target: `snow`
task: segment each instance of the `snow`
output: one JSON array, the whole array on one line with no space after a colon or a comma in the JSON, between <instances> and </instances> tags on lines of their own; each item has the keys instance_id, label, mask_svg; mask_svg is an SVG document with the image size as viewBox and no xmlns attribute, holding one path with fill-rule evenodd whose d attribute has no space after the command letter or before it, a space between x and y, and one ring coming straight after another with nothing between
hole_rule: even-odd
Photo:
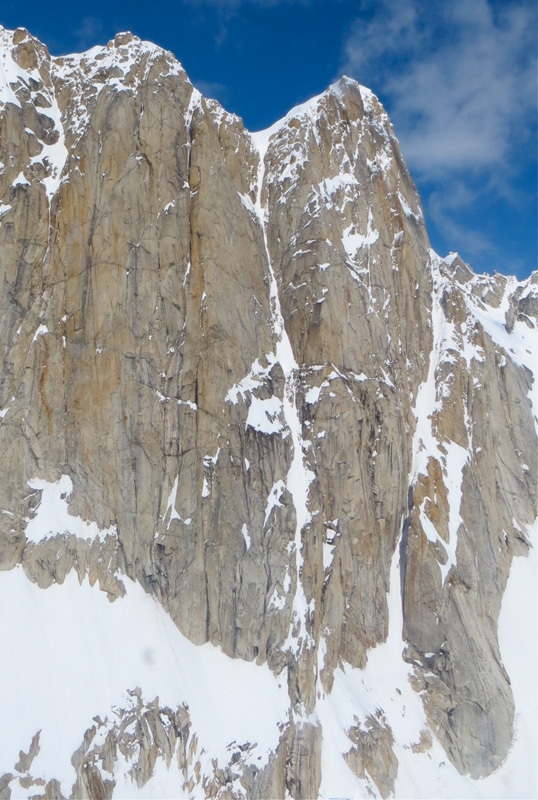
<instances>
[{"instance_id":1,"label":"snow","mask_svg":"<svg viewBox=\"0 0 538 800\"><path fill-rule=\"evenodd\" d=\"M68 501L73 489L72 479L67 475L62 475L58 481L50 482L37 478L32 479L27 483L31 488L41 493L41 499L35 511L35 516L29 520L25 530L26 539L37 543L49 537L65 534L72 534L82 539L97 539L103 542L107 535L116 536L116 526L101 530L95 522L87 521L68 513Z\"/></svg>"},{"instance_id":2,"label":"snow","mask_svg":"<svg viewBox=\"0 0 538 800\"><path fill-rule=\"evenodd\" d=\"M446 437L439 437L433 418L435 410L442 408L443 399L450 396L450 376L443 381L438 380L442 363L453 362L458 353L470 368L473 359L480 360L481 356L467 341L464 336L458 336L454 324L447 322L440 300L443 285L439 271L440 258L431 250L431 260L434 279L434 291L432 297L432 324L433 346L427 379L419 386L414 411L417 423L413 441L413 465L411 473L411 485L421 476L427 476L430 460L435 459L440 463L449 504L449 541L444 540L426 515L423 503L420 509L420 517L424 532L430 542L438 541L447 554L447 563L439 565L443 584L451 568L456 563L457 539L459 530L463 522L460 511L464 470L469 461L469 451ZM468 426L469 448L472 441L472 432Z\"/></svg>"},{"instance_id":3,"label":"snow","mask_svg":"<svg viewBox=\"0 0 538 800\"><path fill-rule=\"evenodd\" d=\"M274 483L274 484L268 497L265 512L264 523L263 527L265 528L273 508L281 506L280 499L287 485L281 479Z\"/></svg>"},{"instance_id":4,"label":"snow","mask_svg":"<svg viewBox=\"0 0 538 800\"><path fill-rule=\"evenodd\" d=\"M364 91L374 97L370 90L366 89L358 84L352 79L345 76L333 84L326 90L322 93L311 98L305 102L294 107L283 117L268 128L251 134L253 140L262 160L264 159L270 139L289 123L291 120L296 119L315 122L318 117L318 111L320 102L330 94L342 96L344 87L350 85L359 89L362 95Z\"/></svg>"},{"instance_id":5,"label":"snow","mask_svg":"<svg viewBox=\"0 0 538 800\"><path fill-rule=\"evenodd\" d=\"M349 769L342 756L353 746L345 732L358 723L363 726L368 716L382 710L385 724L391 728L395 740L394 752L400 762L394 791L397 798L446 798L466 800L473 798L532 798L536 797L537 661L536 545L538 521L528 532L534 545L529 557L515 557L503 600L499 624L499 640L502 659L510 678L516 706L515 740L504 764L488 778L475 781L459 774L427 724L421 700L408 682L413 668L403 660L402 615L400 594L399 549L397 545L392 561L389 596L389 632L387 640L369 652L366 668L361 671L346 664L336 669L333 690L318 701L317 712L323 728L321 798L380 797L377 787L369 778L360 781ZM430 730L433 745L422 753L412 750L419 743L423 730Z\"/></svg>"},{"instance_id":6,"label":"snow","mask_svg":"<svg viewBox=\"0 0 538 800\"><path fill-rule=\"evenodd\" d=\"M463 284L459 287L462 292L469 311L478 321L497 346L502 349L515 364L525 367L535 376L529 395L533 410L536 428L538 433L538 382L536 378L536 371L538 363L538 338L536 330L528 327L524 321L516 319L512 331L508 332L506 326L506 316L510 303L510 298L520 286L524 286L522 297L534 289L530 278L521 284L513 277L506 279L503 293L500 304L496 307L490 305L486 305L478 299L475 292L479 282L485 276L477 276L467 284ZM452 263L447 258L444 263Z\"/></svg>"},{"instance_id":7,"label":"snow","mask_svg":"<svg viewBox=\"0 0 538 800\"><path fill-rule=\"evenodd\" d=\"M225 401L237 405L239 398L246 399L247 395L260 388L263 384L264 378L269 374L276 359L273 353L268 355L268 367L262 367L258 358L252 364L249 373L238 383L231 387L226 394Z\"/></svg>"},{"instance_id":8,"label":"snow","mask_svg":"<svg viewBox=\"0 0 538 800\"><path fill-rule=\"evenodd\" d=\"M35 333L32 341L35 342L39 336L44 335L49 332L47 326L40 324Z\"/></svg>"},{"instance_id":9,"label":"snow","mask_svg":"<svg viewBox=\"0 0 538 800\"><path fill-rule=\"evenodd\" d=\"M201 93L197 89L193 87L191 95L189 100L189 104L185 118L186 126L189 127L192 121L195 111L202 107L203 97ZM189 270L190 268L190 261L189 263Z\"/></svg>"},{"instance_id":10,"label":"snow","mask_svg":"<svg viewBox=\"0 0 538 800\"><path fill-rule=\"evenodd\" d=\"M160 403L171 402L175 402L181 406L186 406L192 410L197 412L197 405L191 401L187 401L168 396L163 395L159 390L155 390ZM161 377L166 377L166 373L162 373ZM149 338L151 339L151 335Z\"/></svg>"},{"instance_id":11,"label":"snow","mask_svg":"<svg viewBox=\"0 0 538 800\"><path fill-rule=\"evenodd\" d=\"M149 42L142 41L137 37L119 33L115 39L105 46L95 46L82 53L73 54L51 59L52 72L56 83L69 86L71 93L80 101L73 109L69 133L74 147L88 129L90 117L89 106L94 103L101 92L112 89L116 92L137 92L140 88L140 84L147 79L155 60L159 59L164 62L162 72L167 75L181 75L186 77L181 65L172 54ZM190 125L190 119L200 97L197 91L193 90L187 114L186 124ZM61 135L60 140L55 146L59 156L63 140ZM117 37L123 37L123 42L119 44ZM62 135L62 128L57 123L57 128ZM88 92L87 87L92 87L92 91ZM53 103L54 111L57 106Z\"/></svg>"},{"instance_id":12,"label":"snow","mask_svg":"<svg viewBox=\"0 0 538 800\"><path fill-rule=\"evenodd\" d=\"M513 559L507 584L502 602L498 630L501 658L510 678L515 704L514 740L506 762L491 776L480 783L486 791L483 796L489 797L536 798L538 794L538 778L536 770L538 704L537 689L538 661L537 653L538 603L536 577L538 573L537 549L538 545L538 518L527 531L527 535L532 544L528 557L518 557Z\"/></svg>"},{"instance_id":13,"label":"snow","mask_svg":"<svg viewBox=\"0 0 538 800\"><path fill-rule=\"evenodd\" d=\"M373 214L371 206L368 210L368 216L366 232L362 234L356 232L356 226L353 224L344 229L342 242L345 250L348 256L353 263L356 259L359 251L363 248L373 244L379 239L379 232L373 226Z\"/></svg>"},{"instance_id":14,"label":"snow","mask_svg":"<svg viewBox=\"0 0 538 800\"><path fill-rule=\"evenodd\" d=\"M441 409L445 400L451 397L451 374L440 382L439 377L442 365L461 359L471 372L473 362L485 359L482 350L470 342L468 333L473 326L464 322L458 327L446 319L440 299L444 288L451 286L442 273L443 264L451 266L457 256L453 254L444 260L430 250L434 287L432 299L432 324L434 344L427 380L419 387L415 405L416 427L413 446L414 455L412 482L420 475L427 475L430 459L435 458L442 465L443 481L447 491L449 510L449 542L445 542L426 515L424 502L420 510L420 518L424 532L430 542L438 541L447 552L447 563L440 566L443 583L456 560L457 538L460 527L463 523L460 512L464 471L469 461L472 444L472 428L467 418L468 448L439 435L435 428L432 415L436 410ZM517 364L527 367L531 373L535 371L538 360L538 342L535 330L528 327L524 322L516 320L512 332L508 333L505 323L511 296L520 285L515 278L506 279L500 303L497 307L485 305L477 296L478 283L484 276L477 276L472 280L459 286L471 317L476 319L498 347ZM529 395L534 407L534 416L538 426L538 405L537 384L535 379ZM490 278L492 285L496 279Z\"/></svg>"},{"instance_id":15,"label":"snow","mask_svg":"<svg viewBox=\"0 0 538 800\"><path fill-rule=\"evenodd\" d=\"M25 177L23 172L21 171L12 183L12 187L14 188L21 185L30 185L29 181Z\"/></svg>"},{"instance_id":16,"label":"snow","mask_svg":"<svg viewBox=\"0 0 538 800\"><path fill-rule=\"evenodd\" d=\"M67 157L67 150L65 146L64 131L54 89L43 82L38 68L25 70L18 66L11 54L13 32L1 28L0 33L0 106L8 103L23 108L12 86L19 85L30 90L32 97L38 92L44 97L48 107L37 112L53 121L53 129L57 131L58 135L57 141L51 145L39 140L40 152L31 159L30 164L41 163L46 167L48 176L43 179L49 201L58 189L62 171ZM13 187L30 185L22 170L12 183ZM27 127L25 131L27 135L37 137L37 133Z\"/></svg>"},{"instance_id":17,"label":"snow","mask_svg":"<svg viewBox=\"0 0 538 800\"><path fill-rule=\"evenodd\" d=\"M508 278L501 303L497 308L490 306L484 307L477 300L470 291L465 292L465 299L469 309L496 344L504 349L511 359L517 364L525 366L532 372L536 370L538 349L537 333L523 322L516 320L512 332L508 333L506 326L506 314L508 310L510 295L515 292L518 284L515 278Z\"/></svg>"},{"instance_id":18,"label":"snow","mask_svg":"<svg viewBox=\"0 0 538 800\"><path fill-rule=\"evenodd\" d=\"M322 797L357 797L380 796L376 786L370 779L360 780L352 774L341 755L350 750L352 744L345 732L358 723L363 727L369 715L375 716L378 709L383 711L385 725L391 728L395 741L394 751L400 763L395 797L439 797L431 783L431 776L426 776L410 746L420 740L420 731L427 726L421 700L411 687L408 680L412 669L402 658L404 643L402 639L402 615L400 597L399 548L396 547L392 563L388 601L389 609L389 634L386 642L369 651L367 667L361 671L346 664L336 669L333 690L318 703L318 715L323 726L322 763L322 783L320 793ZM438 762L447 758L438 744L437 760L430 772L439 778Z\"/></svg>"},{"instance_id":19,"label":"snow","mask_svg":"<svg viewBox=\"0 0 538 800\"><path fill-rule=\"evenodd\" d=\"M311 405L316 403L319 399L321 392L321 386L317 387L312 387L306 392L305 397L305 402Z\"/></svg>"},{"instance_id":20,"label":"snow","mask_svg":"<svg viewBox=\"0 0 538 800\"><path fill-rule=\"evenodd\" d=\"M411 218L418 222L422 219L422 215L419 208L419 214L414 212L409 204L402 194L398 190L397 196L403 211L406 216Z\"/></svg>"},{"instance_id":21,"label":"snow","mask_svg":"<svg viewBox=\"0 0 538 800\"><path fill-rule=\"evenodd\" d=\"M176 499L178 487L179 476L176 476L175 480L167 501L167 506L163 518L164 520L170 511L170 514L167 525L167 530L169 529L172 522L175 519L187 526L191 524L192 520L190 517L185 519L182 518L176 509Z\"/></svg>"},{"instance_id":22,"label":"snow","mask_svg":"<svg viewBox=\"0 0 538 800\"><path fill-rule=\"evenodd\" d=\"M184 777L176 759L173 757L168 768L165 760L159 758L156 762L153 775L143 787L137 787L127 774L121 775L113 792L113 800L152 800L178 797L178 788L184 784ZM126 764L125 773L130 765Z\"/></svg>"},{"instance_id":23,"label":"snow","mask_svg":"<svg viewBox=\"0 0 538 800\"><path fill-rule=\"evenodd\" d=\"M248 194L243 194L239 193L239 198L240 196L241 201L247 210L252 214L256 216L256 209L251 199Z\"/></svg>"},{"instance_id":24,"label":"snow","mask_svg":"<svg viewBox=\"0 0 538 800\"><path fill-rule=\"evenodd\" d=\"M248 532L248 528L246 524L242 524L242 534L245 542L246 548L248 551L250 549L251 543L251 538Z\"/></svg>"},{"instance_id":25,"label":"snow","mask_svg":"<svg viewBox=\"0 0 538 800\"><path fill-rule=\"evenodd\" d=\"M246 427L250 426L257 431L268 434L272 434L279 433L282 429L282 424L280 419L283 409L282 401L277 397L273 395L272 397L262 400L252 395L246 422Z\"/></svg>"},{"instance_id":26,"label":"snow","mask_svg":"<svg viewBox=\"0 0 538 800\"><path fill-rule=\"evenodd\" d=\"M323 564L324 570L328 570L332 563L334 557L335 551L335 544L324 542L323 545Z\"/></svg>"},{"instance_id":27,"label":"snow","mask_svg":"<svg viewBox=\"0 0 538 800\"><path fill-rule=\"evenodd\" d=\"M250 134L255 147L260 155L261 168L260 171L260 178L263 179L263 163L269 144L270 139L282 129L290 120L305 117L311 119L316 119L316 110L325 93L322 93L301 104L294 107L282 118L266 129L259 131ZM261 195L261 183L259 180L258 185L258 194Z\"/></svg>"},{"instance_id":28,"label":"snow","mask_svg":"<svg viewBox=\"0 0 538 800\"><path fill-rule=\"evenodd\" d=\"M295 555L296 585L288 636L284 648L298 656L302 647L310 647L313 643L307 631L307 616L311 610L306 598L301 578L302 556L302 532L311 519L308 503L309 487L315 476L305 463L307 445L302 436L302 428L297 405L297 376L299 370L285 326L280 304L277 280L272 264L267 241L267 211L261 203L262 191L265 174L265 157L270 139L288 120L298 115L313 119L320 98L318 97L294 109L283 119L267 130L251 135L252 143L259 153L257 191L255 209L263 235L270 277L270 295L271 321L275 343L274 361L280 364L284 375L284 388L282 400L282 412L287 430L291 433L292 445L292 460L284 483L291 496L296 513L296 526L292 549ZM292 709L292 715L300 714L300 709ZM297 159L295 169L301 160Z\"/></svg>"},{"instance_id":29,"label":"snow","mask_svg":"<svg viewBox=\"0 0 538 800\"><path fill-rule=\"evenodd\" d=\"M440 564L443 584L452 565L456 565L456 552L458 532L463 522L460 512L462 497L462 490L464 469L469 460L469 452L454 442L444 442L446 453L443 470L443 477L448 496L449 516L449 543L444 542L444 547L447 553L447 562L444 566Z\"/></svg>"},{"instance_id":30,"label":"snow","mask_svg":"<svg viewBox=\"0 0 538 800\"><path fill-rule=\"evenodd\" d=\"M21 82L26 85L27 74L17 65L11 55L11 51L13 44L12 40L13 32L0 27L0 104L5 105L12 104L20 108L21 105L11 85Z\"/></svg>"},{"instance_id":31,"label":"snow","mask_svg":"<svg viewBox=\"0 0 538 800\"><path fill-rule=\"evenodd\" d=\"M273 593L273 595L268 606L280 610L281 610L285 607L287 598L291 585L291 579L288 568L286 568L286 573L281 587L277 584Z\"/></svg>"},{"instance_id":32,"label":"snow","mask_svg":"<svg viewBox=\"0 0 538 800\"><path fill-rule=\"evenodd\" d=\"M286 682L273 675L267 666L231 659L211 644L195 646L180 633L161 606L136 583L126 579L127 595L111 604L105 594L86 580L80 585L74 572L69 573L64 583L42 590L30 582L19 567L9 572L0 572L0 629L3 642L17 642L17 647L4 647L0 667L0 705L3 714L0 729L0 774L13 770L21 749L27 750L33 735L41 729L40 750L30 772L45 779L58 778L67 797L76 776L70 760L96 715L114 717L114 708L128 708L130 699L125 690L139 687L146 703L158 697L161 705L174 708L187 703L194 733L198 738L198 756L202 763L202 774L213 775L212 758L224 766L230 759L228 745L233 741L253 744L246 761L262 768L279 741L279 723L286 723L288 701ZM160 764L153 785L159 784L159 797L178 798L180 788L174 781L174 773L167 774ZM147 796L128 780L123 797Z\"/></svg>"},{"instance_id":33,"label":"snow","mask_svg":"<svg viewBox=\"0 0 538 800\"><path fill-rule=\"evenodd\" d=\"M203 458L203 463L206 468L210 468L213 464L214 467L217 464L220 452L220 447L218 447L216 452L214 456L206 455Z\"/></svg>"},{"instance_id":34,"label":"snow","mask_svg":"<svg viewBox=\"0 0 538 800\"><path fill-rule=\"evenodd\" d=\"M427 498L422 502L420 509L420 518L423 530L429 542L441 542L447 554L447 561L445 565L439 564L443 584L451 568L456 562L456 555L457 539L460 527L463 523L460 511L462 499L463 470L469 461L469 452L452 441L444 441L442 445L437 444L437 452L429 451L429 457L434 457L440 459L443 466L443 480L447 493L449 520L448 518L449 538L448 543L440 536L437 530L426 514L425 505ZM421 408L421 404L417 399L417 409ZM424 457L428 450L419 453ZM419 410L417 418L422 418Z\"/></svg>"},{"instance_id":35,"label":"snow","mask_svg":"<svg viewBox=\"0 0 538 800\"><path fill-rule=\"evenodd\" d=\"M54 93L49 92L49 100L51 103L51 107L47 109L47 116L53 120L55 129L59 135L58 139L54 144L48 145L43 143L40 154L32 159L32 163L36 162L44 164L48 166L50 174L43 181L49 202L58 190L60 184L62 172L67 159L68 153L65 143L65 135L61 117L61 113Z\"/></svg>"}]
</instances>

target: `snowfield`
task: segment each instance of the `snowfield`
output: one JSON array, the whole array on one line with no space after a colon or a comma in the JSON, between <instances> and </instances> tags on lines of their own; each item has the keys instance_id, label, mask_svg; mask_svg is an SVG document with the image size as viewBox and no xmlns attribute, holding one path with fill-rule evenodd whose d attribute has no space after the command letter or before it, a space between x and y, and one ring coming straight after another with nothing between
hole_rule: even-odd
<instances>
[{"instance_id":1,"label":"snowfield","mask_svg":"<svg viewBox=\"0 0 538 800\"><path fill-rule=\"evenodd\" d=\"M203 773L212 774L211 759L217 759L223 767L230 761L230 742L251 743L249 761L261 768L279 743L280 725L288 720L288 700L286 680L275 677L268 667L231 659L209 643L198 647L183 636L160 605L137 584L126 578L127 595L111 603L104 592L84 581L80 586L75 572L70 573L63 584L43 590L30 582L19 567L12 571L0 573L0 631L5 644L0 665L0 706L3 715L0 730L0 774L12 771L21 750L27 752L35 732L41 731L39 752L31 766L30 774L47 780L58 778L64 794L69 797L76 775L70 760L96 716L113 718L117 708L128 708L133 702L127 691L140 688L145 703L159 698L160 705L175 709L182 704L187 704L194 734L198 737ZM152 797L178 797L181 788L161 766L152 781ZM138 797L138 789L126 772L133 764L126 764L124 774L115 772L115 797ZM25 796L17 786L13 797ZM28 794L36 794L35 785Z\"/></svg>"}]
</instances>

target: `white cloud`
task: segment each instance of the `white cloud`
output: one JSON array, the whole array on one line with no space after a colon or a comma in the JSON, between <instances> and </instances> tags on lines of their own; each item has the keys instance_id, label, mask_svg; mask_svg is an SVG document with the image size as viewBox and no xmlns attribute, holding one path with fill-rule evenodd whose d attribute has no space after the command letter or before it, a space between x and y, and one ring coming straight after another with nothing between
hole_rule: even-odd
<instances>
[{"instance_id":1,"label":"white cloud","mask_svg":"<svg viewBox=\"0 0 538 800\"><path fill-rule=\"evenodd\" d=\"M219 82L193 79L193 82L196 88L207 98L211 98L215 99L222 104L225 104L229 95L229 88L224 84Z\"/></svg>"},{"instance_id":2,"label":"white cloud","mask_svg":"<svg viewBox=\"0 0 538 800\"><path fill-rule=\"evenodd\" d=\"M379 94L387 107L407 163L420 185L427 217L439 242L444 239L450 249L459 248L466 257L486 268L510 258L491 224L487 225L488 235L478 229L481 208L486 216L498 208L512 208L512 213L535 201L521 177L535 171L536 101L536 0L362 0L361 12L344 43L342 69Z\"/></svg>"},{"instance_id":3,"label":"white cloud","mask_svg":"<svg viewBox=\"0 0 538 800\"><path fill-rule=\"evenodd\" d=\"M480 192L474 191L466 184L454 178L449 185L443 184L430 193L427 202L427 210L435 222L438 231L448 242L457 242L457 247L476 258L483 255L497 256L496 248L482 232L474 230L470 227L467 218L461 220L458 213L462 208L469 208L481 200Z\"/></svg>"},{"instance_id":4,"label":"white cloud","mask_svg":"<svg viewBox=\"0 0 538 800\"><path fill-rule=\"evenodd\" d=\"M103 30L102 20L99 18L91 16L84 17L80 26L75 32L75 35L77 39L77 49L82 50L86 49L96 44L99 37Z\"/></svg>"},{"instance_id":5,"label":"white cloud","mask_svg":"<svg viewBox=\"0 0 538 800\"><path fill-rule=\"evenodd\" d=\"M415 2L402 3L395 0L381 0L377 7L377 12L366 22L365 15L361 15L352 28L351 32L344 45L345 56L344 65L345 69L355 75L368 71L368 65L382 60L388 55L394 56L403 53L411 48L415 49L419 39L419 32L417 22L418 9Z\"/></svg>"},{"instance_id":6,"label":"white cloud","mask_svg":"<svg viewBox=\"0 0 538 800\"><path fill-rule=\"evenodd\" d=\"M345 44L343 71L348 72L387 98L387 105L403 147L404 154L411 168L429 174L490 167L509 157L514 136L521 133L521 126L531 125L535 105L536 69L535 36L536 14L533 2L505 3L497 10L486 0L454 0L444 3L427 3L423 0L383 0L375 4L375 13L367 23L358 20Z\"/></svg>"}]
</instances>

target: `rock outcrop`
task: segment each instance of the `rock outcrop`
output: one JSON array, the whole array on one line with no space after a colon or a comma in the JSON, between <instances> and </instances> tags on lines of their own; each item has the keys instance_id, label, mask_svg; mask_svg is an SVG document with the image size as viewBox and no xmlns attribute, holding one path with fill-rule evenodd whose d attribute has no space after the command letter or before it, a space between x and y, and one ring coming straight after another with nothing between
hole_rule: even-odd
<instances>
[{"instance_id":1,"label":"rock outcrop","mask_svg":"<svg viewBox=\"0 0 538 800\"><path fill-rule=\"evenodd\" d=\"M25 30L0 31L0 253L1 304L0 449L4 466L0 490L0 569L19 569L42 589L63 583L73 570L120 605L134 580L154 598L194 645L211 644L231 658L267 666L287 687L289 707L275 746L253 764L253 742L235 746L232 719L228 763L201 754L187 705L166 706L134 685L125 686L133 700L108 720L88 719L72 758L72 784L52 769L25 779L40 738L19 742L20 763L0 763L0 797L26 781L40 797L112 797L124 772L140 790L174 762L178 796L311 798L329 791L327 743L337 741L341 763L362 791L385 796L396 790L400 762L389 710L361 707L335 740L325 707L347 675L361 675L389 634L394 597L403 614L399 667L410 679L394 691L412 694L423 711L414 742L399 744L415 755L441 746L458 772L476 779L489 775L505 761L513 736L514 701L498 640L498 620L512 560L528 554L530 529L536 518L537 453L532 344L536 342L538 273L522 283L500 275L478 276L454 254L441 260L430 248L420 203L386 113L373 94L346 77L266 131L251 135L240 119L200 95L172 55L127 33L82 55L55 58Z\"/></svg>"}]
</instances>

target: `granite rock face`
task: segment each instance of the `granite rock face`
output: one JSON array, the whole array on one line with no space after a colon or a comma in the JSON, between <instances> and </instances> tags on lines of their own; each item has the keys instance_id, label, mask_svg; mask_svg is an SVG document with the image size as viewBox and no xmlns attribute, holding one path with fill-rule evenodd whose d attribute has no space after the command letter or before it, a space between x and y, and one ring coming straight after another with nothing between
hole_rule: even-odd
<instances>
[{"instance_id":1,"label":"granite rock face","mask_svg":"<svg viewBox=\"0 0 538 800\"><path fill-rule=\"evenodd\" d=\"M430 248L419 199L385 112L373 94L346 77L263 133L250 134L239 119L200 95L172 55L127 33L82 55L55 58L25 30L0 31L0 250L0 449L3 467L0 492L0 569L23 569L26 579L49 591L74 571L120 605L134 580L156 600L187 639L271 671L287 688L289 703L276 746L252 766L248 744L234 749L231 721L229 762L204 759L185 703L172 708L129 684L129 701L112 720L88 719L72 757L73 781L69 786L52 770L35 779L28 774L40 738L19 742L20 763L0 765L0 796L14 796L24 780L42 796L111 797L123 768L140 790L155 777L159 763L178 768L178 796L311 798L329 792L327 742L334 738L325 709L346 675L360 675L389 634L394 597L401 614L399 661L423 714L419 741L401 745L415 753L441 746L458 772L474 779L490 775L507 757L513 735L514 701L496 630L512 561L529 553L529 529L536 518L537 452L532 345L536 341L538 273L523 283L501 276L478 276L454 254L442 260ZM395 791L399 761L388 709L365 709L343 729L339 755L364 792L384 797Z\"/></svg>"}]
</instances>

